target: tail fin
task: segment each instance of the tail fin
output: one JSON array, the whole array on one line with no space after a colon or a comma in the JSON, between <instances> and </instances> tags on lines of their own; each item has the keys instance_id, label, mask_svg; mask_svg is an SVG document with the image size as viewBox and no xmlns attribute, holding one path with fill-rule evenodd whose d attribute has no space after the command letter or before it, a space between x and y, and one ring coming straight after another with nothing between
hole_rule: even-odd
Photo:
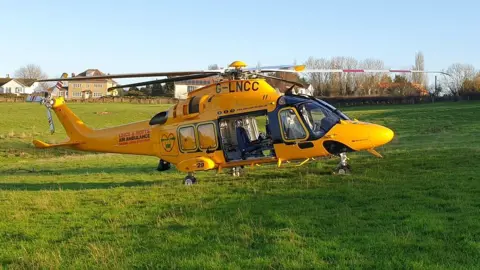
<instances>
[{"instance_id":1,"label":"tail fin","mask_svg":"<svg viewBox=\"0 0 480 270\"><path fill-rule=\"evenodd\" d=\"M63 81L58 81L55 86L51 88L53 90L45 92L45 97L35 96L31 96L27 97L27 102L38 102L45 106L47 110L47 116L51 132L54 132L53 120L50 111L52 109L65 129L70 139L66 142L59 144L55 144L51 145L34 139L33 144L38 148L45 148L61 146L77 145L83 143L86 135L93 131L85 125L66 105L63 97L51 97L54 96L58 96L58 92L63 88ZM68 74L64 72L60 78L67 78Z\"/></svg>"},{"instance_id":2,"label":"tail fin","mask_svg":"<svg viewBox=\"0 0 480 270\"><path fill-rule=\"evenodd\" d=\"M87 135L93 131L82 122L68 107L65 103L64 97L58 97L51 100L53 101L52 108L66 131L68 136L70 137L70 141L78 141L76 142L82 141L86 134Z\"/></svg>"},{"instance_id":3,"label":"tail fin","mask_svg":"<svg viewBox=\"0 0 480 270\"><path fill-rule=\"evenodd\" d=\"M36 148L48 148L66 146L74 146L85 143L85 137L93 131L85 125L66 105L63 97L59 97L52 99L46 99L44 103L49 113L51 107L56 114L59 120L65 129L69 139L68 141L58 144L49 144L42 141L37 140L33 140L33 144L34 144ZM53 120L49 119L49 123L53 124Z\"/></svg>"}]
</instances>

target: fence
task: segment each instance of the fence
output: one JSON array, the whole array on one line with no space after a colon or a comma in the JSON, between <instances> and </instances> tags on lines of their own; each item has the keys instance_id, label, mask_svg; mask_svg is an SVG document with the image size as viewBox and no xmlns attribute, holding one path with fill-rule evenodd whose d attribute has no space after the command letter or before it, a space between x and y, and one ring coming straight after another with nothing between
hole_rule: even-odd
<instances>
[{"instance_id":1,"label":"fence","mask_svg":"<svg viewBox=\"0 0 480 270\"><path fill-rule=\"evenodd\" d=\"M124 103L145 104L173 104L177 102L177 99L171 98L148 98L126 97L100 97L102 98L80 99L70 99L65 101L68 103ZM26 102L26 96L16 96L0 95L0 103L6 102L10 103L17 102Z\"/></svg>"},{"instance_id":2,"label":"fence","mask_svg":"<svg viewBox=\"0 0 480 270\"><path fill-rule=\"evenodd\" d=\"M75 99L67 100L67 103L125 103L148 104L173 104L177 102L178 100L174 98L169 98L165 97L159 98L149 98L129 97L100 97L102 98L82 99Z\"/></svg>"},{"instance_id":3,"label":"fence","mask_svg":"<svg viewBox=\"0 0 480 270\"><path fill-rule=\"evenodd\" d=\"M440 97L426 96L400 96L396 97L388 96L380 96L358 97L318 97L334 106L343 107L351 106L372 105L383 105L406 104L420 104L438 102L452 102L474 100L480 100L480 93L469 93L459 96L444 96Z\"/></svg>"}]
</instances>

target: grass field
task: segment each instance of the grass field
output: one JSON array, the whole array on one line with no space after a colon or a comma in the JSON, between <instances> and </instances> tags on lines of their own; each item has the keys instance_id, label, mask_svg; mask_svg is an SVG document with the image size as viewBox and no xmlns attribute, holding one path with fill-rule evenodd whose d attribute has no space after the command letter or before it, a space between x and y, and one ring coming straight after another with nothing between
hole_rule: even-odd
<instances>
[{"instance_id":1,"label":"grass field","mask_svg":"<svg viewBox=\"0 0 480 270\"><path fill-rule=\"evenodd\" d=\"M280 170L272 166L263 166L241 178L211 172L198 174L199 184L192 187L182 186L183 174L175 171L159 172L155 170L158 160L150 157L84 153L66 150L38 150L31 146L32 137L52 142L61 142L66 133L56 120L56 135L49 135L44 108L36 104L0 104L0 264L12 269L59 268L100 269L167 268L290 269L294 268L463 269L478 269L480 262L480 171L479 102L416 105L364 107L345 110L351 117L385 125L393 129L396 136L390 144L378 149L386 158L379 159L365 153L350 154L353 173L347 176L335 176L330 173L339 160L331 159L306 166ZM160 105L100 104L71 104L71 108L90 126L100 128L149 118L162 109Z\"/></svg>"}]
</instances>

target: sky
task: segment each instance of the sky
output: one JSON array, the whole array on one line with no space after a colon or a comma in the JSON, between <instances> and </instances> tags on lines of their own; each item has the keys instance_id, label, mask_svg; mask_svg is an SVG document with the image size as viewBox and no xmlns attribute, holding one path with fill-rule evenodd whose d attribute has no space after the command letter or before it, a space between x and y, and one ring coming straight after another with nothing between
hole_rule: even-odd
<instances>
[{"instance_id":1,"label":"sky","mask_svg":"<svg viewBox=\"0 0 480 270\"><path fill-rule=\"evenodd\" d=\"M337 56L350 56L360 60L368 58L382 59L387 68L409 68L414 64L415 52L422 51L425 58L425 70L442 70L454 63L469 63L480 69L480 1L410 1L282 1L215 1L211 0L193 1L108 1L53 1L12 1L0 0L0 25L2 29L0 40L0 77L13 73L20 67L29 64L39 65L50 77L59 77L62 72L79 73L89 68L96 68L106 73L160 72L207 69L208 65L215 64L224 67L236 60L241 60L252 66L261 65L280 65L305 62L309 57L326 58Z\"/></svg>"}]
</instances>

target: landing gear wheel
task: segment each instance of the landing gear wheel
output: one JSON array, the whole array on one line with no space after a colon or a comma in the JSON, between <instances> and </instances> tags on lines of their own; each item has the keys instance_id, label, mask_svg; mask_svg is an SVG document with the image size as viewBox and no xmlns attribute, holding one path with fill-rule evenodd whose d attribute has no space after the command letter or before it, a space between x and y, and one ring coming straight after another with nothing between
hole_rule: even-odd
<instances>
[{"instance_id":1,"label":"landing gear wheel","mask_svg":"<svg viewBox=\"0 0 480 270\"><path fill-rule=\"evenodd\" d=\"M349 165L345 165L347 166L337 166L337 168L335 170L335 174L337 174L344 175L349 174L351 173L351 169Z\"/></svg>"},{"instance_id":2,"label":"landing gear wheel","mask_svg":"<svg viewBox=\"0 0 480 270\"><path fill-rule=\"evenodd\" d=\"M337 166L334 171L335 174L342 174L340 175L350 174L351 170L350 166L347 162L348 158L347 159L346 153L340 153L340 162Z\"/></svg>"},{"instance_id":3,"label":"landing gear wheel","mask_svg":"<svg viewBox=\"0 0 480 270\"><path fill-rule=\"evenodd\" d=\"M170 169L171 165L169 162L165 161L162 159L161 158L157 167L157 170L160 171L164 171Z\"/></svg>"},{"instance_id":4,"label":"landing gear wheel","mask_svg":"<svg viewBox=\"0 0 480 270\"><path fill-rule=\"evenodd\" d=\"M197 181L195 177L193 176L186 176L184 182L185 185L188 186L195 184L196 184Z\"/></svg>"}]
</instances>

